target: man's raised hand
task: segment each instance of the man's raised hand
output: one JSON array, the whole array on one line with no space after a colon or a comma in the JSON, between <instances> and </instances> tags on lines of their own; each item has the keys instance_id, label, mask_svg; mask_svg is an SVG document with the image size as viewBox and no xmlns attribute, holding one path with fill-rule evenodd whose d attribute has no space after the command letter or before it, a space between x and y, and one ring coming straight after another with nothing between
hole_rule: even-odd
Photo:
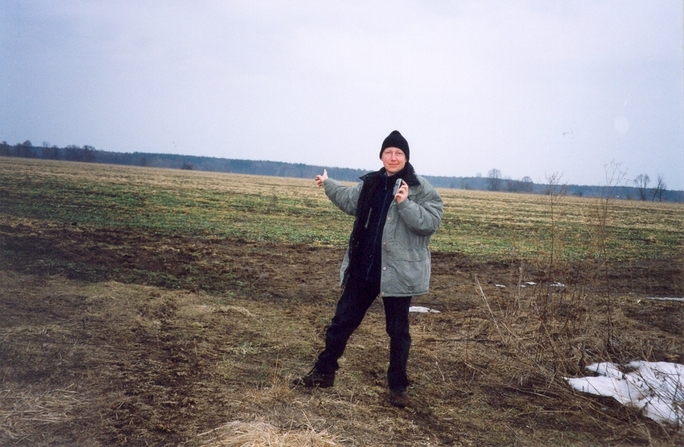
<instances>
[{"instance_id":1,"label":"man's raised hand","mask_svg":"<svg viewBox=\"0 0 684 447\"><path fill-rule=\"evenodd\" d=\"M315 177L315 181L316 183L319 187L323 185L324 179L325 181L328 177L327 171L325 168L322 175L318 175Z\"/></svg>"}]
</instances>

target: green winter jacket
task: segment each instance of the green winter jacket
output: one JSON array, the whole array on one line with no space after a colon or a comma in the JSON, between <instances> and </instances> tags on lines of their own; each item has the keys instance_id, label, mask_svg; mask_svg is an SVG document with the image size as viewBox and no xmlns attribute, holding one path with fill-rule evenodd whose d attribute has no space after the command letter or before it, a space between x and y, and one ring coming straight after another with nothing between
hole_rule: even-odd
<instances>
[{"instance_id":1,"label":"green winter jacket","mask_svg":"<svg viewBox=\"0 0 684 447\"><path fill-rule=\"evenodd\" d=\"M381 278L380 290L382 296L414 296L428 293L431 268L431 258L428 246L432 234L438 229L443 213L443 202L436 190L422 177L416 175L421 185L409 186L409 197L399 204L395 201L390 205L383 230L382 243ZM323 183L325 193L332 202L347 214L356 215L357 205L363 182L351 187L345 186L335 180L328 178ZM344 285L345 273L349 263L349 251L346 252L341 268L341 285Z\"/></svg>"}]
</instances>

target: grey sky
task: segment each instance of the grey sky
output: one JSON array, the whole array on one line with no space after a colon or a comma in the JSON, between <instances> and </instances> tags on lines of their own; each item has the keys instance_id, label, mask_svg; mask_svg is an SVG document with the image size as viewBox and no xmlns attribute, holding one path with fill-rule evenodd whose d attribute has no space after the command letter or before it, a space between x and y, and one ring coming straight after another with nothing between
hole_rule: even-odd
<instances>
[{"instance_id":1,"label":"grey sky","mask_svg":"<svg viewBox=\"0 0 684 447\"><path fill-rule=\"evenodd\" d=\"M0 5L0 139L13 144L29 139L35 144L90 145L102 150L157 152L280 161L377 170L380 144L389 131L400 129L411 145L411 161L420 174L469 177L495 168L515 180L529 175L536 183L557 172L565 183L604 185L606 164L619 162L630 180L639 174L664 175L669 189L684 189L684 97L683 8L681 0L471 1L240 1L4 0Z\"/></svg>"}]
</instances>

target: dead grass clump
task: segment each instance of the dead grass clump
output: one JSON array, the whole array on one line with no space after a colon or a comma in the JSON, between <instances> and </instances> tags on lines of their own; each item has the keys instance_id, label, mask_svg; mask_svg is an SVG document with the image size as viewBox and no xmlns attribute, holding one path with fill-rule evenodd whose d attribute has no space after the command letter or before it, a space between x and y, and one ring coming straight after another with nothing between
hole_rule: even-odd
<instances>
[{"instance_id":1,"label":"dead grass clump","mask_svg":"<svg viewBox=\"0 0 684 447\"><path fill-rule=\"evenodd\" d=\"M31 436L34 432L35 427L47 424L58 424L67 422L73 419L72 410L81 404L76 391L70 388L39 391L30 387L26 389L7 388L0 390L0 431L13 441L19 441Z\"/></svg>"},{"instance_id":2,"label":"dead grass clump","mask_svg":"<svg viewBox=\"0 0 684 447\"><path fill-rule=\"evenodd\" d=\"M334 447L342 446L335 441L335 437L330 435L325 431L317 432L310 427L303 431L298 431L289 429L285 430L264 422L249 422L233 421L210 431L198 435L204 447Z\"/></svg>"},{"instance_id":3,"label":"dead grass clump","mask_svg":"<svg viewBox=\"0 0 684 447\"><path fill-rule=\"evenodd\" d=\"M481 335L497 342L498 355L488 366L491 372L482 376L482 385L486 387L489 405L504 410L513 410L518 418L532 418L538 428L572 425L575 430L614 432L617 439L639 442L656 437L678 436L669 428L660 426L642 417L636 410L620 406L609 398L590 397L574 391L564 382L563 377L588 374L584 367L592 363L608 361L623 364L633 360L657 360L676 356L681 346L675 331L665 332L656 326L636 326L623 310L638 304L634 297L598 296L582 287L566 286L558 287L538 283L534 288L511 288L511 294L501 294L483 287L476 280L483 305L479 313L490 322L487 334ZM656 349L644 341L661 340Z\"/></svg>"}]
</instances>

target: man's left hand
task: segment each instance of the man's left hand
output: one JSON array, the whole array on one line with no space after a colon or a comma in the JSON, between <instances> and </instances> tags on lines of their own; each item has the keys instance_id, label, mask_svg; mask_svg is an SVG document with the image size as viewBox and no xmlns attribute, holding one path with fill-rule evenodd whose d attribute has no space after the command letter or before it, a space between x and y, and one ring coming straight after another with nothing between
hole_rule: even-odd
<instances>
[{"instance_id":1,"label":"man's left hand","mask_svg":"<svg viewBox=\"0 0 684 447\"><path fill-rule=\"evenodd\" d=\"M399 188L396 195L394 196L397 203L401 203L408 198L409 192L409 188L408 184L404 181L402 180L401 186Z\"/></svg>"}]
</instances>

